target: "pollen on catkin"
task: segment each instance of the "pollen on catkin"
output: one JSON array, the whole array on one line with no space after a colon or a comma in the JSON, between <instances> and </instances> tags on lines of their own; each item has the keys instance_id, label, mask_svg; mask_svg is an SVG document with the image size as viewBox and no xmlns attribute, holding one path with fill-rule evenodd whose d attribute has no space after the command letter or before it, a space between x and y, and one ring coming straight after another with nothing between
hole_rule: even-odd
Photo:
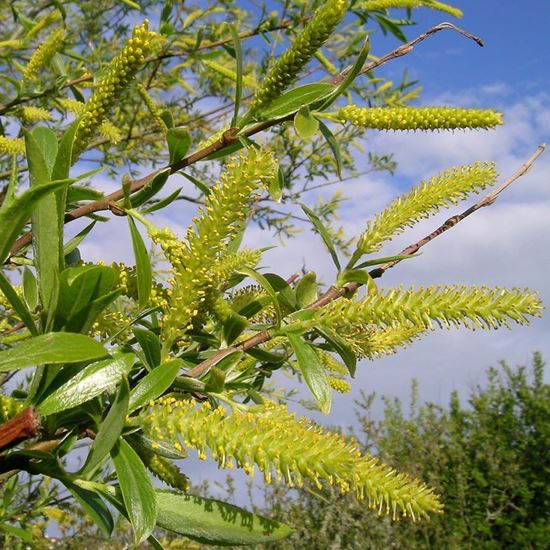
<instances>
[{"instance_id":1,"label":"pollen on catkin","mask_svg":"<svg viewBox=\"0 0 550 550\"><path fill-rule=\"evenodd\" d=\"M23 72L23 76L24 80L36 80L38 75L39 71L49 63L55 54L59 50L63 43L65 36L65 31L63 28L59 28L52 31L46 39L35 51L32 55Z\"/></svg>"},{"instance_id":2,"label":"pollen on catkin","mask_svg":"<svg viewBox=\"0 0 550 550\"><path fill-rule=\"evenodd\" d=\"M23 140L19 138L7 138L3 136L0 136L0 154L17 155L25 155L25 144Z\"/></svg>"},{"instance_id":3,"label":"pollen on catkin","mask_svg":"<svg viewBox=\"0 0 550 550\"><path fill-rule=\"evenodd\" d=\"M22 108L20 112L21 118L26 122L51 121L52 119L50 112L43 108L30 106Z\"/></svg>"},{"instance_id":4,"label":"pollen on catkin","mask_svg":"<svg viewBox=\"0 0 550 550\"><path fill-rule=\"evenodd\" d=\"M312 58L315 53L328 39L345 15L348 5L347 0L327 0L323 5L319 7L301 32L299 32L290 46L276 61L263 79L260 87L255 93L250 110L252 115L269 105L273 99L277 97L295 80L302 69Z\"/></svg>"},{"instance_id":5,"label":"pollen on catkin","mask_svg":"<svg viewBox=\"0 0 550 550\"><path fill-rule=\"evenodd\" d=\"M228 163L218 182L214 185L205 200L205 205L194 220L194 226L188 228L185 241L180 242L170 231L150 229L151 239L162 247L173 268L171 303L164 315L162 337L168 348L188 330L192 329L194 320L198 317L207 296L214 283L213 275L210 271L213 263L226 249L228 240L235 235L239 223L247 218L258 188L275 176L275 161L271 152L249 149Z\"/></svg>"},{"instance_id":6,"label":"pollen on catkin","mask_svg":"<svg viewBox=\"0 0 550 550\"><path fill-rule=\"evenodd\" d=\"M132 37L128 39L125 45L118 55L110 62L105 75L98 83L90 99L85 105L75 139L73 150L73 163L78 158L98 130L102 123L108 116L121 94L126 88L155 46L156 33L148 31L148 20L134 28Z\"/></svg>"},{"instance_id":7,"label":"pollen on catkin","mask_svg":"<svg viewBox=\"0 0 550 550\"><path fill-rule=\"evenodd\" d=\"M178 400L173 397L161 397L138 417L145 434L158 440L179 441L182 446L196 449L201 459L207 458L208 451L221 468L234 463L252 477L256 468L263 473L266 482L284 481L292 487L301 486L308 479L320 489L333 484L343 493L353 491L358 498L366 500L369 506L391 514L409 516L414 519L440 512L442 507L438 499L426 485L404 474L400 474L369 455L362 454L355 440L326 430L305 418L298 418L283 406L268 402L245 411L233 411L230 415L221 407L214 407L207 402L199 406L192 400Z\"/></svg>"},{"instance_id":8,"label":"pollen on catkin","mask_svg":"<svg viewBox=\"0 0 550 550\"><path fill-rule=\"evenodd\" d=\"M337 116L341 122L348 122L358 127L371 129L400 131L405 130L419 130L426 131L460 129L492 129L499 125L503 124L501 113L493 110L471 109L448 107L387 107L363 108L353 105L349 105L339 110Z\"/></svg>"}]
</instances>

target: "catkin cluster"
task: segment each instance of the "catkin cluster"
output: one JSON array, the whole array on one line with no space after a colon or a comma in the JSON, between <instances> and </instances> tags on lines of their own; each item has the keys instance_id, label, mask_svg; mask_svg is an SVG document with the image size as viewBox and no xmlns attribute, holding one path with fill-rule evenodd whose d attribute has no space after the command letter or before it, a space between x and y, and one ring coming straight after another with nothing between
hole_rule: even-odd
<instances>
[{"instance_id":1,"label":"catkin cluster","mask_svg":"<svg viewBox=\"0 0 550 550\"><path fill-rule=\"evenodd\" d=\"M300 32L287 50L275 62L263 80L262 86L256 91L251 106L250 113L254 114L260 111L283 92L297 77L302 68L309 62L315 53L328 39L333 31L343 18L347 9L347 0L327 0L315 13L304 29Z\"/></svg>"},{"instance_id":2,"label":"catkin cluster","mask_svg":"<svg viewBox=\"0 0 550 550\"><path fill-rule=\"evenodd\" d=\"M36 80L38 75L39 71L49 63L57 51L59 51L65 37L65 30L62 28L58 28L51 32L47 38L35 51L23 71L23 78L26 80Z\"/></svg>"},{"instance_id":3,"label":"catkin cluster","mask_svg":"<svg viewBox=\"0 0 550 550\"><path fill-rule=\"evenodd\" d=\"M156 33L148 31L148 20L134 28L132 36L126 43L122 50L109 64L106 74L97 85L92 96L86 104L82 114L82 118L75 139L73 150L73 162L77 159L98 130L114 106L121 94L131 81L147 57L152 51L155 45Z\"/></svg>"},{"instance_id":4,"label":"catkin cluster","mask_svg":"<svg viewBox=\"0 0 550 550\"><path fill-rule=\"evenodd\" d=\"M153 402L140 418L145 433L154 440L176 442L179 448L187 447L198 449L199 458L206 459L208 450L221 467L233 467L234 462L249 475L253 475L255 467L261 471L269 484L274 479L287 482L291 486L301 486L307 478L321 489L327 485L335 485L344 493L351 491L381 513L392 513L395 518L401 515L415 519L442 510L437 498L427 486L378 462L375 458L362 454L355 440L325 430L304 418L297 418L284 407L269 402L254 408L254 412L233 411L229 416L222 407L212 408L208 402L199 407L192 400L178 400L167 396Z\"/></svg>"},{"instance_id":5,"label":"catkin cluster","mask_svg":"<svg viewBox=\"0 0 550 550\"><path fill-rule=\"evenodd\" d=\"M339 110L338 117L341 122L348 122L358 127L382 130L423 130L428 131L458 129L491 129L503 123L501 113L493 110L470 109L447 107L397 107L363 108L353 105L349 105Z\"/></svg>"},{"instance_id":6,"label":"catkin cluster","mask_svg":"<svg viewBox=\"0 0 550 550\"><path fill-rule=\"evenodd\" d=\"M210 290L216 282L211 270L226 248L227 242L236 232L238 223L246 219L256 190L275 175L275 160L270 152L251 149L229 162L219 180L213 187L205 202L205 206L194 220L195 227L189 226L185 242L178 241L169 231L150 229L151 239L162 247L173 268L174 274L171 281L172 285L170 305L164 316L163 327L163 336L166 350L187 331L193 327L193 321L198 316Z\"/></svg>"}]
</instances>

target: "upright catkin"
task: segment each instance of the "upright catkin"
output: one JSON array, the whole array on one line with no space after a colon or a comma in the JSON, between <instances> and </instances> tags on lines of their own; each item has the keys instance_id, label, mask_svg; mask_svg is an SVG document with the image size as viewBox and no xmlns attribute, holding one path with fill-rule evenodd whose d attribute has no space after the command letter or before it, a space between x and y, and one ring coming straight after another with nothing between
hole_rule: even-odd
<instances>
[{"instance_id":1,"label":"upright catkin","mask_svg":"<svg viewBox=\"0 0 550 550\"><path fill-rule=\"evenodd\" d=\"M81 117L81 122L78 128L73 148L73 162L76 161L109 115L120 96L134 77L146 58L153 51L157 34L148 30L148 20L134 28L132 35L121 51L109 64L106 74L98 83L91 98L85 105Z\"/></svg>"},{"instance_id":2,"label":"upright catkin","mask_svg":"<svg viewBox=\"0 0 550 550\"><path fill-rule=\"evenodd\" d=\"M290 46L276 61L266 75L260 88L255 93L250 110L249 116L256 114L267 106L287 88L296 78L305 65L311 60L315 53L328 39L345 15L348 4L347 0L328 0L316 11L311 19L296 37Z\"/></svg>"}]
</instances>

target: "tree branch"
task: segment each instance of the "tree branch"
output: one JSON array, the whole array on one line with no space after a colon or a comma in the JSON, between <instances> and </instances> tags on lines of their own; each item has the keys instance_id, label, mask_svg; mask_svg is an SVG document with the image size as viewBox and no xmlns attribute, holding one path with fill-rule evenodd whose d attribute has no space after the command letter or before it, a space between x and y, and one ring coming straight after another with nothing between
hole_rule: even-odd
<instances>
[{"instance_id":1,"label":"tree branch","mask_svg":"<svg viewBox=\"0 0 550 550\"><path fill-rule=\"evenodd\" d=\"M526 174L545 149L545 144L541 144L533 155L504 183L461 214L450 218L437 229L424 238L404 249L399 255L406 256L413 255L421 248L446 231L457 225L461 221L483 207L493 204L500 193L522 176ZM237 351L245 351L266 342L271 339L270 331L265 330L255 334L251 337L237 345L221 350L186 373L185 376L195 378L207 371L228 355ZM318 309L337 299L354 292L360 287L362 283L350 282L340 287L331 286L320 298L309 305L306 309ZM386 270L400 262L394 261L372 270L368 273L374 278L380 278Z\"/></svg>"},{"instance_id":2,"label":"tree branch","mask_svg":"<svg viewBox=\"0 0 550 550\"><path fill-rule=\"evenodd\" d=\"M135 193L151 182L158 173L168 168L172 174L205 158L237 142L240 137L249 137L292 118L290 115L288 118L261 122L253 125L242 131L236 128L229 129L215 142L202 150L195 152L178 162L153 172L137 180L130 182L128 187L131 194ZM481 43L479 39L449 23L441 23L427 31L407 44L402 45L377 61L365 67L362 72L368 71L398 57L405 55L411 51L415 44L424 40L429 36L445 28L450 28ZM103 198L85 205L67 213L65 217L65 224L72 221L99 211L110 210L113 203L124 197L124 190L120 189ZM11 250L11 256L30 243L32 239L32 233L29 232L16 241Z\"/></svg>"}]
</instances>

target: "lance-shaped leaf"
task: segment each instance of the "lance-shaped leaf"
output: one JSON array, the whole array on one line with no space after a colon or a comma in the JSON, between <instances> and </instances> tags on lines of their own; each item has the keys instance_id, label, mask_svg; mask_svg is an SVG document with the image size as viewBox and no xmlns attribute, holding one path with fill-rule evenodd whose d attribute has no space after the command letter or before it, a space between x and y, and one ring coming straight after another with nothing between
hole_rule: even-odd
<instances>
[{"instance_id":1,"label":"lance-shaped leaf","mask_svg":"<svg viewBox=\"0 0 550 550\"><path fill-rule=\"evenodd\" d=\"M127 382L123 380L118 393L110 408L108 413L100 426L89 453L85 463L79 474L82 475L91 472L102 463L104 459L109 453L116 443L123 429L128 411L129 395L129 387Z\"/></svg>"},{"instance_id":2,"label":"lance-shaped leaf","mask_svg":"<svg viewBox=\"0 0 550 550\"><path fill-rule=\"evenodd\" d=\"M149 300L152 284L152 273L151 260L141 235L138 230L134 221L130 216L128 220L136 264L137 278L137 284L139 307L143 309Z\"/></svg>"},{"instance_id":3,"label":"lance-shaped leaf","mask_svg":"<svg viewBox=\"0 0 550 550\"><path fill-rule=\"evenodd\" d=\"M318 405L321 411L327 415L330 411L332 399L332 394L327 374L317 355L312 347L295 334L288 333L287 337L295 353L303 377Z\"/></svg>"},{"instance_id":4,"label":"lance-shaped leaf","mask_svg":"<svg viewBox=\"0 0 550 550\"><path fill-rule=\"evenodd\" d=\"M15 241L31 216L33 211L42 199L48 195L65 187L70 183L70 180L60 180L46 183L37 187L33 187L0 208L0 262L4 262L7 257Z\"/></svg>"},{"instance_id":5,"label":"lance-shaped leaf","mask_svg":"<svg viewBox=\"0 0 550 550\"><path fill-rule=\"evenodd\" d=\"M292 533L292 529L286 525L270 519L262 517L230 504L216 500L162 490L156 490L158 513L157 526L179 534L201 543L223 546L236 546L257 544L275 541L285 538Z\"/></svg>"},{"instance_id":6,"label":"lance-shaped leaf","mask_svg":"<svg viewBox=\"0 0 550 550\"><path fill-rule=\"evenodd\" d=\"M181 359L175 359L160 365L145 376L133 389L130 396L129 409L130 412L146 404L150 401L157 398L168 389L176 377L179 371L182 367L184 363Z\"/></svg>"},{"instance_id":7,"label":"lance-shaped leaf","mask_svg":"<svg viewBox=\"0 0 550 550\"><path fill-rule=\"evenodd\" d=\"M150 478L143 463L138 455L124 439L120 439L112 451L111 454L119 482L125 508L134 532L135 541L139 544L149 536L155 527L157 519L157 505L155 492Z\"/></svg>"},{"instance_id":8,"label":"lance-shaped leaf","mask_svg":"<svg viewBox=\"0 0 550 550\"><path fill-rule=\"evenodd\" d=\"M67 382L49 395L39 404L38 409L44 416L65 410L86 402L106 391L114 390L123 377L127 376L133 364L135 356L130 353L122 353L118 352L108 359L90 364Z\"/></svg>"},{"instance_id":9,"label":"lance-shaped leaf","mask_svg":"<svg viewBox=\"0 0 550 550\"><path fill-rule=\"evenodd\" d=\"M85 335L69 333L47 333L24 341L14 348L0 352L0 372L15 370L47 364L62 364L86 361L105 356L107 352L99 342Z\"/></svg>"},{"instance_id":10,"label":"lance-shaped leaf","mask_svg":"<svg viewBox=\"0 0 550 550\"><path fill-rule=\"evenodd\" d=\"M32 335L37 336L38 332L35 324L32 318L32 316L25 303L20 298L8 279L6 278L4 274L0 272L0 290L7 299L15 312L20 318L31 333Z\"/></svg>"}]
</instances>

